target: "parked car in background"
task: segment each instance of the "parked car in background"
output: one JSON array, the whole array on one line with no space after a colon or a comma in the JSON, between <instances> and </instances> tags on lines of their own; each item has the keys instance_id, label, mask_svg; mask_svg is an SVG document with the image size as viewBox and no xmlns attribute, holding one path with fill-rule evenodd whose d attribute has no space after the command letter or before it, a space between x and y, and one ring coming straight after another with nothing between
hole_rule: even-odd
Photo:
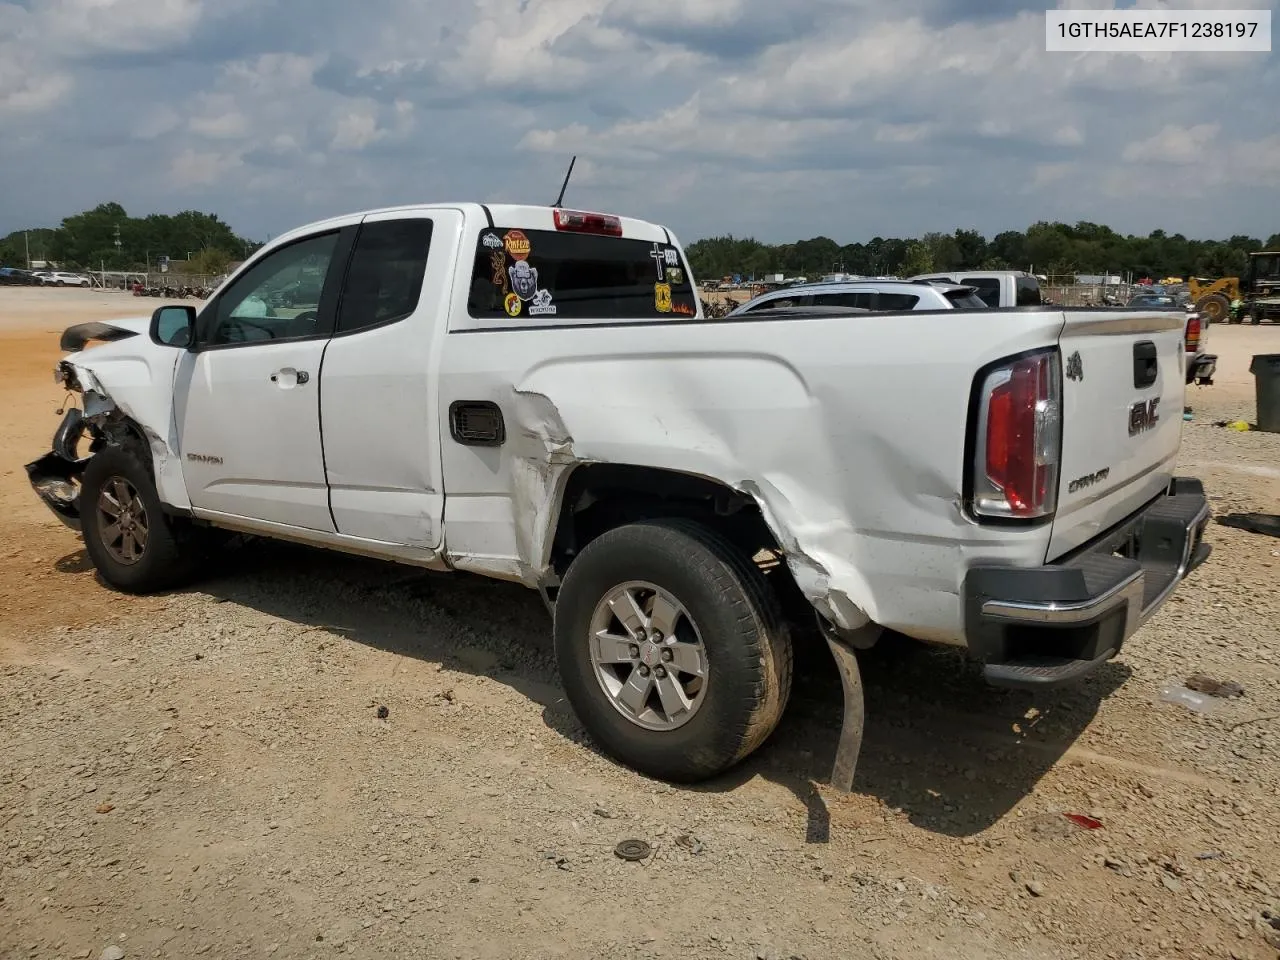
<instances>
[{"instance_id":1,"label":"parked car in background","mask_svg":"<svg viewBox=\"0 0 1280 960\"><path fill-rule=\"evenodd\" d=\"M1045 303L1037 276L1021 271L962 271L935 273L915 276L908 279L950 282L974 287L978 297L989 307L1039 306Z\"/></svg>"},{"instance_id":2,"label":"parked car in background","mask_svg":"<svg viewBox=\"0 0 1280 960\"><path fill-rule=\"evenodd\" d=\"M7 267L0 267L0 285L39 285L40 281L30 272L19 268Z\"/></svg>"},{"instance_id":3,"label":"parked car in background","mask_svg":"<svg viewBox=\"0 0 1280 960\"><path fill-rule=\"evenodd\" d=\"M963 309L984 309L987 305L975 295L972 287L945 283L917 283L899 280L859 280L800 285L764 293L731 311L727 316L734 317L744 314L781 309L815 307L840 307L879 312Z\"/></svg>"},{"instance_id":4,"label":"parked car in background","mask_svg":"<svg viewBox=\"0 0 1280 960\"><path fill-rule=\"evenodd\" d=\"M1178 309L1181 305L1179 300L1172 295L1143 292L1133 296L1127 301L1126 306L1131 307L1139 307L1151 309Z\"/></svg>"},{"instance_id":5,"label":"parked car in background","mask_svg":"<svg viewBox=\"0 0 1280 960\"><path fill-rule=\"evenodd\" d=\"M64 271L56 271L42 274L42 281L44 285L63 286L73 286L88 287L92 285L92 281L88 276Z\"/></svg>"}]
</instances>

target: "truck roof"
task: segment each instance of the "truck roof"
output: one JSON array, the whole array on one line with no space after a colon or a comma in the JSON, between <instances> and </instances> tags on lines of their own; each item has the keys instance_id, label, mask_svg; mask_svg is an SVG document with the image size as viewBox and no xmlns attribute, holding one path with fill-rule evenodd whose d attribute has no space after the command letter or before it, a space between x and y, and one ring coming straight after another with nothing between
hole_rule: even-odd
<instances>
[{"instance_id":1,"label":"truck roof","mask_svg":"<svg viewBox=\"0 0 1280 960\"><path fill-rule=\"evenodd\" d=\"M677 243L675 235L665 227L645 220L599 211L592 211L574 207L555 208L549 205L533 205L498 203L488 204L472 201L408 204L352 212L298 226L275 238L268 246L274 247L297 236L313 232L328 225L337 225L375 214L427 212L441 209L459 210L469 218L487 222L491 218L493 226L499 229L514 228L555 231L554 210L559 209L569 212L594 213L617 218L621 224L624 238L664 243Z\"/></svg>"},{"instance_id":2,"label":"truck roof","mask_svg":"<svg viewBox=\"0 0 1280 960\"><path fill-rule=\"evenodd\" d=\"M948 271L937 271L907 278L911 280L931 280L937 278L949 278L959 275L972 275L1018 277L1032 277L1036 275L1020 270L989 270L977 268Z\"/></svg>"}]
</instances>

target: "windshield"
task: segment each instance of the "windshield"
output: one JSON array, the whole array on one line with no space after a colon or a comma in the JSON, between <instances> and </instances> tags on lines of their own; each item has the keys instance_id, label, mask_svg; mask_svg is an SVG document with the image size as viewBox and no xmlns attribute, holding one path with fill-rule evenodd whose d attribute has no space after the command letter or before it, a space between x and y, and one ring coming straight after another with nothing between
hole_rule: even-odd
<instances>
[{"instance_id":1,"label":"windshield","mask_svg":"<svg viewBox=\"0 0 1280 960\"><path fill-rule=\"evenodd\" d=\"M1280 254L1270 254L1254 257L1254 275L1257 280L1270 281L1280 281Z\"/></svg>"}]
</instances>

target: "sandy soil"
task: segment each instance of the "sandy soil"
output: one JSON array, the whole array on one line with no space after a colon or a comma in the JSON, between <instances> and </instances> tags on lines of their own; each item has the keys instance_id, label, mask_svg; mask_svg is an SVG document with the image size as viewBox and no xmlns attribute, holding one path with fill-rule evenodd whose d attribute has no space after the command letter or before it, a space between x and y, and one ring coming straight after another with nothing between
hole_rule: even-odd
<instances>
[{"instance_id":1,"label":"sandy soil","mask_svg":"<svg viewBox=\"0 0 1280 960\"><path fill-rule=\"evenodd\" d=\"M669 788L614 765L592 750L562 699L549 651L548 619L534 595L504 585L267 545L239 548L197 588L167 597L126 598L97 585L75 535L55 522L29 491L21 465L46 450L60 398L50 378L60 329L79 320L149 313L155 302L105 292L0 290L0 508L5 534L0 561L0 957L570 957L913 958L1204 957L1275 958L1280 935L1265 918L1280 913L1280 773L1275 746L1280 727L1280 540L1215 523L1213 556L1102 673L1077 689L1039 696L990 690L953 654L888 643L865 656L870 722L854 794L842 797L823 787L839 718L839 688L822 658L803 663L785 724L753 760L728 777L698 789ZM1214 327L1211 342L1222 361L1217 384L1190 390L1182 468L1207 480L1219 514L1280 511L1280 436L1222 430L1214 421L1253 416L1251 354L1280 351L1274 328ZM1160 686L1198 672L1240 682L1247 692L1204 715L1160 700ZM641 865L617 860L612 847L627 837L648 840L657 854ZM1078 829L1062 813L1095 815L1101 829Z\"/></svg>"}]
</instances>

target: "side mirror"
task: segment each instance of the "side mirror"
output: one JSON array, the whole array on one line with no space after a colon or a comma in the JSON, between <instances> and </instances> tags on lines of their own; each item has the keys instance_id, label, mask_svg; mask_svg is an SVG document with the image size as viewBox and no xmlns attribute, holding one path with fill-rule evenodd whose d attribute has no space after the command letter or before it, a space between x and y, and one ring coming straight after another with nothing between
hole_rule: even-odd
<instances>
[{"instance_id":1,"label":"side mirror","mask_svg":"<svg viewBox=\"0 0 1280 960\"><path fill-rule=\"evenodd\" d=\"M150 338L159 345L185 348L190 347L194 342L196 312L194 307L187 305L171 305L161 307L153 312L150 327Z\"/></svg>"}]
</instances>

